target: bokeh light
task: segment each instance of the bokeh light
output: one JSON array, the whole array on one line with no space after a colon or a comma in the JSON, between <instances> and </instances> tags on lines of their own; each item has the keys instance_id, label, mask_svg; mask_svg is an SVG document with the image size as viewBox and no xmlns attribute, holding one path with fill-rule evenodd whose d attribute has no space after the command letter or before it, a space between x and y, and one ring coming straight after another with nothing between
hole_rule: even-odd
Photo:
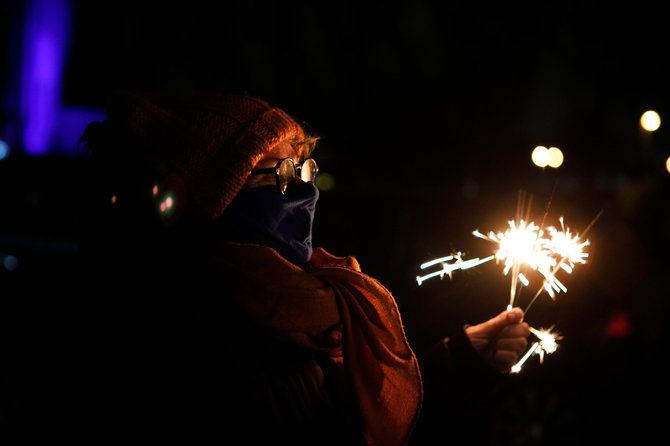
<instances>
[{"instance_id":1,"label":"bokeh light","mask_svg":"<svg viewBox=\"0 0 670 446\"><path fill-rule=\"evenodd\" d=\"M18 259L14 256L10 255L6 255L2 261L2 264L5 269L9 271L14 271L18 266Z\"/></svg>"},{"instance_id":2,"label":"bokeh light","mask_svg":"<svg viewBox=\"0 0 670 446\"><path fill-rule=\"evenodd\" d=\"M670 158L669 156L666 160L666 169L670 174Z\"/></svg>"},{"instance_id":3,"label":"bokeh light","mask_svg":"<svg viewBox=\"0 0 670 446\"><path fill-rule=\"evenodd\" d=\"M325 172L319 172L316 178L315 182L318 189L322 191L329 191L335 188L335 179L333 175L329 173Z\"/></svg>"},{"instance_id":4,"label":"bokeh light","mask_svg":"<svg viewBox=\"0 0 670 446\"><path fill-rule=\"evenodd\" d=\"M0 141L0 160L4 159L5 158L9 155L9 146L5 141L1 140Z\"/></svg>"},{"instance_id":5,"label":"bokeh light","mask_svg":"<svg viewBox=\"0 0 670 446\"><path fill-rule=\"evenodd\" d=\"M650 132L656 131L660 126L661 121L658 113L652 110L647 110L649 111L644 112L640 119L640 124L643 129Z\"/></svg>"},{"instance_id":6,"label":"bokeh light","mask_svg":"<svg viewBox=\"0 0 670 446\"><path fill-rule=\"evenodd\" d=\"M545 167L549 164L550 158L549 150L543 146L537 146L533 151L531 156L533 163L539 167Z\"/></svg>"},{"instance_id":7,"label":"bokeh light","mask_svg":"<svg viewBox=\"0 0 670 446\"><path fill-rule=\"evenodd\" d=\"M164 200L160 202L159 208L161 213L165 214L166 216L172 211L175 204L174 199L171 195L166 195Z\"/></svg>"},{"instance_id":8,"label":"bokeh light","mask_svg":"<svg viewBox=\"0 0 670 446\"><path fill-rule=\"evenodd\" d=\"M562 165L564 160L564 156L562 152L559 148L555 147L550 147L548 150L548 154L549 158L548 165L553 168L557 168Z\"/></svg>"}]
</instances>

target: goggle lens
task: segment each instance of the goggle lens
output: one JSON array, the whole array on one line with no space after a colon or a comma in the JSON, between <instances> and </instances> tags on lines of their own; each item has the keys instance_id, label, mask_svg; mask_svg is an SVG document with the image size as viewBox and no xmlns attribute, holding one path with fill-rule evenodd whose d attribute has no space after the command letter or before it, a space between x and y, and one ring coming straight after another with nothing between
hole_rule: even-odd
<instances>
[{"instance_id":1,"label":"goggle lens","mask_svg":"<svg viewBox=\"0 0 670 446\"><path fill-rule=\"evenodd\" d=\"M304 161L301 165L297 166L292 159L288 158L281 161L276 171L277 172L278 186L282 194L285 194L289 187L296 182L297 174L299 169L300 179L304 182L314 182L318 171L317 163L311 158Z\"/></svg>"}]
</instances>

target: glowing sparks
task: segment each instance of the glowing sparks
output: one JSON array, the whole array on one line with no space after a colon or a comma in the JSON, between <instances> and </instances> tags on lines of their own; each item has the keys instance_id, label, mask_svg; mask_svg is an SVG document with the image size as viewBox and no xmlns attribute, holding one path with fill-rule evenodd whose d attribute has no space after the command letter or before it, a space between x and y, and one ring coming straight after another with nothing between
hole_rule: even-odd
<instances>
[{"instance_id":1,"label":"glowing sparks","mask_svg":"<svg viewBox=\"0 0 670 446\"><path fill-rule=\"evenodd\" d=\"M576 263L585 264L589 254L583 251L589 244L588 240L582 242L578 234L573 236L569 229L564 226L563 216L559 220L562 228L548 227L548 237L539 226L532 222L527 223L523 220L508 222L509 227L507 231L498 233L490 232L486 236L477 230L473 232L474 236L499 244L495 256L496 260L504 262L503 274L507 275L511 272L510 300L507 308L513 308L518 293L519 283L524 286L529 286L530 281L521 269L529 268L538 272L543 278L542 284L533 300L544 290L550 297L555 298L556 294L561 292L566 293L568 288L555 276L560 269L571 274Z\"/></svg>"},{"instance_id":2,"label":"glowing sparks","mask_svg":"<svg viewBox=\"0 0 670 446\"><path fill-rule=\"evenodd\" d=\"M504 262L503 274L507 275L512 271L511 280L509 308L513 307L516 299L519 282L524 286L528 286L530 282L525 274L520 270L524 267L528 267L539 272L545 277L545 282L551 286L560 287L551 271L555 265L556 261L548 239L543 237L544 233L540 227L532 222L527 223L523 220L508 222L509 227L507 231L498 233L490 232L487 236L477 230L473 232L474 236L499 244L495 256L496 260Z\"/></svg>"},{"instance_id":3,"label":"glowing sparks","mask_svg":"<svg viewBox=\"0 0 670 446\"><path fill-rule=\"evenodd\" d=\"M554 227L548 227L548 235L536 224L532 222L510 220L506 232L491 232L484 234L478 230L473 231L474 236L497 244L498 247L493 256L464 260L461 252L424 263L419 267L422 269L441 264L441 269L423 276L417 276L416 280L420 286L423 281L435 277L443 278L447 274L451 279L453 271L471 268L494 259L504 264L503 271L504 275L511 275L510 298L507 309L514 306L520 286L529 286L531 282L527 275L528 270L535 270L544 278L535 298L544 290L553 299L557 293L567 292L567 287L555 276L560 269L570 274L577 263L585 264L589 254L583 250L589 244L588 240L582 242L579 234L573 235L560 217L560 230Z\"/></svg>"},{"instance_id":4,"label":"glowing sparks","mask_svg":"<svg viewBox=\"0 0 670 446\"><path fill-rule=\"evenodd\" d=\"M475 258L467 260L462 260L463 253L458 252L452 255L440 258L424 263L420 267L422 270L439 264L441 269L423 276L417 276L416 279L419 286L426 280L438 276L442 279L447 274L451 279L453 271L469 269L494 259L494 255L483 259ZM446 263L452 261L454 263Z\"/></svg>"},{"instance_id":5,"label":"glowing sparks","mask_svg":"<svg viewBox=\"0 0 670 446\"><path fill-rule=\"evenodd\" d=\"M573 237L568 227L564 227L563 217L560 218L561 227L560 231L552 226L548 228L550 236L549 243L551 250L562 259L559 265L569 273L571 273L575 263L585 264L588 257L588 253L584 252L584 248L590 244L588 240L581 242L578 234ZM565 264L569 268L564 268Z\"/></svg>"},{"instance_id":6,"label":"glowing sparks","mask_svg":"<svg viewBox=\"0 0 670 446\"><path fill-rule=\"evenodd\" d=\"M516 220L509 220L506 231L482 233L478 230L472 231L474 236L495 244L496 248L493 255L482 259L478 258L464 261L462 252L423 263L419 268L424 269L440 265L440 270L415 278L420 286L423 281L438 276L443 279L446 274L451 278L453 271L471 268L493 260L503 265L503 274L511 279L509 303L506 308L511 311L518 299L521 287L528 287L539 278L541 282L536 293L524 311L524 316L538 297L544 290L553 300L560 292L567 293L567 287L555 276L562 271L571 275L576 265L586 263L589 255L584 249L591 243L583 237L603 212L602 211L595 217L582 233L573 234L564 223L563 216L559 220L560 225L544 228L544 224L538 225L529 220L529 213L523 218L523 207L518 207ZM558 349L557 341L563 338L556 333L552 332L553 326L546 330L530 328L531 332L537 339L530 346L523 356L511 369L512 374L520 372L523 366L531 357L538 355L541 364L546 354L552 354Z\"/></svg>"},{"instance_id":7,"label":"glowing sparks","mask_svg":"<svg viewBox=\"0 0 670 446\"><path fill-rule=\"evenodd\" d=\"M553 326L548 329L540 329L530 328L531 333L537 337L538 341L534 342L524 355L511 369L511 373L519 373L527 360L534 355L539 355L541 365L543 362L544 354L551 354L557 351L558 345L556 341L563 338L557 333L552 332Z\"/></svg>"}]
</instances>

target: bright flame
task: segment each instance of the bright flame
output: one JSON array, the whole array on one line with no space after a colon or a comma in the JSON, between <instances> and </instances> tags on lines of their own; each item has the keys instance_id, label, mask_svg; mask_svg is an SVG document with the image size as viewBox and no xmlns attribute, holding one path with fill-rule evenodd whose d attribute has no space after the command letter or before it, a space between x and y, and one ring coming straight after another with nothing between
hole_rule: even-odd
<instances>
[{"instance_id":1,"label":"bright flame","mask_svg":"<svg viewBox=\"0 0 670 446\"><path fill-rule=\"evenodd\" d=\"M660 117L657 112L651 110L648 111L644 112L640 119L640 124L643 129L650 132L656 131L660 126L661 122Z\"/></svg>"},{"instance_id":2,"label":"bright flame","mask_svg":"<svg viewBox=\"0 0 670 446\"><path fill-rule=\"evenodd\" d=\"M531 156L533 163L539 167L545 167L549 164L550 160L550 156L549 151L546 147L542 146L537 146L533 151Z\"/></svg>"}]
</instances>

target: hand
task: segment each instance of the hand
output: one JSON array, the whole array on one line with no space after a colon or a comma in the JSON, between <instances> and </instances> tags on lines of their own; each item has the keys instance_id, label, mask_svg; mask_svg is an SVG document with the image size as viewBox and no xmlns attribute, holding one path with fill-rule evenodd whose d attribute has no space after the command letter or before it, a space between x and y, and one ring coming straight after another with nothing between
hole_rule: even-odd
<instances>
[{"instance_id":1,"label":"hand","mask_svg":"<svg viewBox=\"0 0 670 446\"><path fill-rule=\"evenodd\" d=\"M465 331L475 349L482 354L491 352L494 364L500 371L507 372L517 362L526 350L528 343L527 338L530 333L529 325L523 321L523 313L521 309L515 308L509 311L505 310L495 317L480 324L466 327Z\"/></svg>"}]
</instances>

